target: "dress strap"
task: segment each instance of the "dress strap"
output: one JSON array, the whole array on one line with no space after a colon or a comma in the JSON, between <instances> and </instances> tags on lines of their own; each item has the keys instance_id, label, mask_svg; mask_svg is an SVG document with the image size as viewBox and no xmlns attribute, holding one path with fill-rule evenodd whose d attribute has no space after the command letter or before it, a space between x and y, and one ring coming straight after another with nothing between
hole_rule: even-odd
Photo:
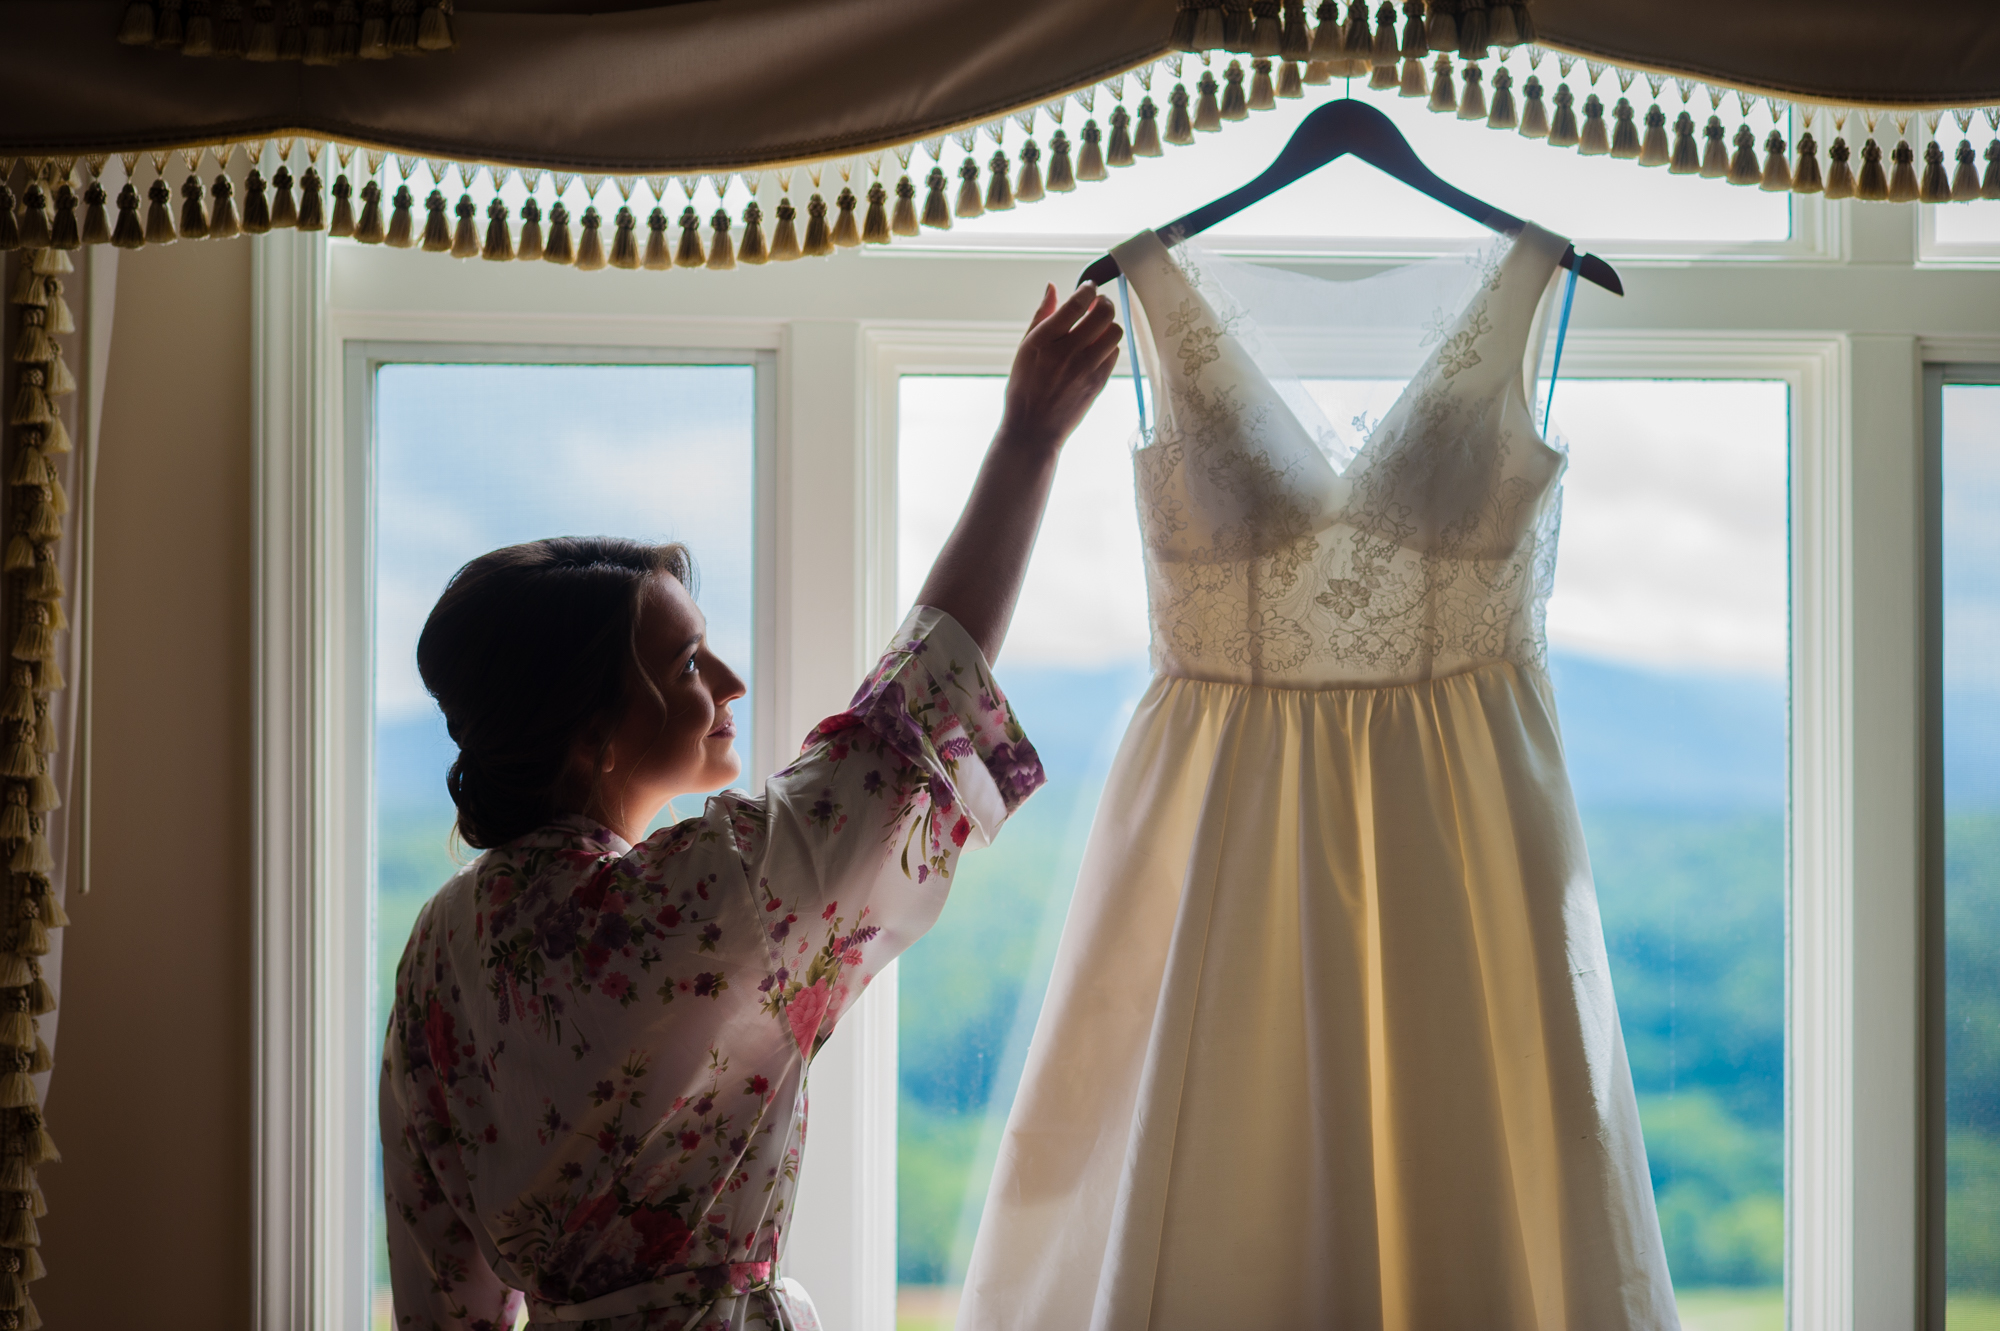
<instances>
[{"instance_id":1,"label":"dress strap","mask_svg":"<svg viewBox=\"0 0 2000 1331\"><path fill-rule=\"evenodd\" d=\"M1140 435L1142 439L1148 435L1148 423L1143 381L1138 360L1137 341L1133 323L1128 280L1121 273L1118 283L1124 323L1126 347L1135 394Z\"/></svg>"},{"instance_id":2,"label":"dress strap","mask_svg":"<svg viewBox=\"0 0 2000 1331\"><path fill-rule=\"evenodd\" d=\"M1578 277L1580 262L1568 270L1561 310L1541 433L1546 438L1555 389Z\"/></svg>"}]
</instances>

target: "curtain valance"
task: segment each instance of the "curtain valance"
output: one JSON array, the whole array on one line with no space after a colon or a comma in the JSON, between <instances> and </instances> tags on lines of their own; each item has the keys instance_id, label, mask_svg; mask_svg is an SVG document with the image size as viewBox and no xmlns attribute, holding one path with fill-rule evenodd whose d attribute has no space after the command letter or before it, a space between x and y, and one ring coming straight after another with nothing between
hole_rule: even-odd
<instances>
[{"instance_id":1,"label":"curtain valance","mask_svg":"<svg viewBox=\"0 0 2000 1331\"><path fill-rule=\"evenodd\" d=\"M1323 85L1423 99L1432 111L1578 152L1766 190L1930 203L2000 198L2000 31L1983 0L1933 0L1918 22L1862 0L1595 4L1588 0L1379 0L1016 0L1003 10L966 0L689 0L668 4L517 0L19 0L0 9L0 176L0 246L140 245L292 227L468 258L546 260L586 268L722 267L833 253L1078 188Z\"/></svg>"}]
</instances>

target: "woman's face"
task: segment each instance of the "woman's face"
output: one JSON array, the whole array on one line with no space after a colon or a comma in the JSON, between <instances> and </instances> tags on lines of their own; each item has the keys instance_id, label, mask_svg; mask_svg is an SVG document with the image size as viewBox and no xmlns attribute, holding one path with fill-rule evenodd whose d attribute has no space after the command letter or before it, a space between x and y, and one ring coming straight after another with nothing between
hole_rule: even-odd
<instances>
[{"instance_id":1,"label":"woman's face","mask_svg":"<svg viewBox=\"0 0 2000 1331\"><path fill-rule=\"evenodd\" d=\"M705 638L705 619L681 583L670 575L652 577L644 592L637 632L637 655L647 678L628 680L629 700L604 749L598 776L595 814L634 843L666 802L677 794L721 788L740 775L742 763L734 750L735 730L729 704L745 695L744 682L708 648Z\"/></svg>"}]
</instances>

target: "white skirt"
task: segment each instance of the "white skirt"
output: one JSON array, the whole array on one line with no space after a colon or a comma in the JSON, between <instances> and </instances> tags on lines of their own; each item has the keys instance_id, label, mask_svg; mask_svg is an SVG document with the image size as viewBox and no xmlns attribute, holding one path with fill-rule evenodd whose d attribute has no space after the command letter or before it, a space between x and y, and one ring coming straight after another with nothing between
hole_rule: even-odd
<instances>
[{"instance_id":1,"label":"white skirt","mask_svg":"<svg viewBox=\"0 0 2000 1331\"><path fill-rule=\"evenodd\" d=\"M1503 663L1415 685L1310 691L1160 677L1145 694L1107 782L971 1259L958 1324L961 1331L1212 1331L1224 1327L1613 1330L1678 1326L1587 859L1546 679Z\"/></svg>"}]
</instances>

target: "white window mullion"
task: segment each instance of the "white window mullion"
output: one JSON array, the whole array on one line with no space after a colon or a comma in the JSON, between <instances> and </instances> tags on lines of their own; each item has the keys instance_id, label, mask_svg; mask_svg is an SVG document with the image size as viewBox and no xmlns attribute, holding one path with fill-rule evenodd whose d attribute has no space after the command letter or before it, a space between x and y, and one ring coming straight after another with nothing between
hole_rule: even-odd
<instances>
[{"instance_id":1,"label":"white window mullion","mask_svg":"<svg viewBox=\"0 0 2000 1331\"><path fill-rule=\"evenodd\" d=\"M862 326L854 321L800 320L789 323L779 359L778 438L773 470L776 649L771 740L780 766L814 723L842 708L883 644L879 608L869 590L882 516L875 514L864 407ZM885 1331L894 1325L897 1008L894 964L873 982L814 1061L809 1080L811 1114L796 1217L786 1243L786 1269L811 1291L827 1327Z\"/></svg>"}]
</instances>

